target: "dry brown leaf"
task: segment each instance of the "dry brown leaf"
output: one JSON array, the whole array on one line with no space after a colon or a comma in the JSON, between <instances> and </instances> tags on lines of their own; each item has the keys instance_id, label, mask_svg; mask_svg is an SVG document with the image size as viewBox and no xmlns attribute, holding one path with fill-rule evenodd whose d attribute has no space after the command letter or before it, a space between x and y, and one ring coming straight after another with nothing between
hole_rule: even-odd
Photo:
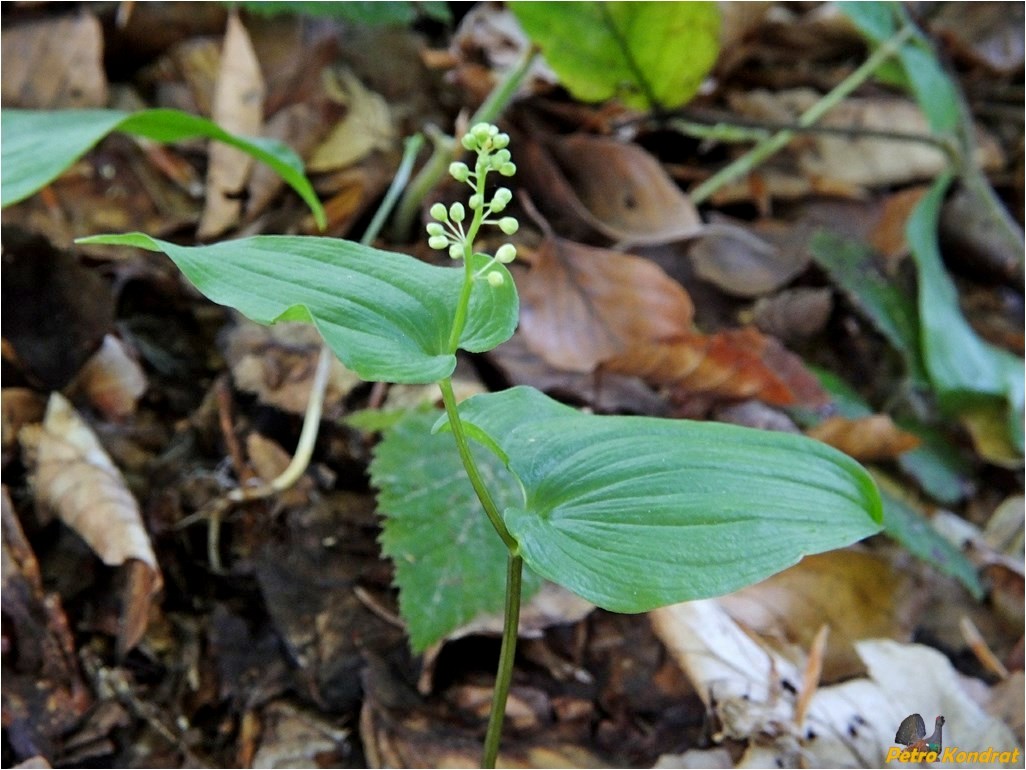
<instances>
[{"instance_id":1,"label":"dry brown leaf","mask_svg":"<svg viewBox=\"0 0 1026 770\"><path fill-rule=\"evenodd\" d=\"M222 347L236 385L241 390L255 393L261 402L294 414L305 414L313 378L322 344L320 336L312 325L301 323L281 323L270 326L263 326L241 319L227 334ZM326 405L338 404L361 380L333 356L324 401Z\"/></svg>"},{"instance_id":2,"label":"dry brown leaf","mask_svg":"<svg viewBox=\"0 0 1026 770\"><path fill-rule=\"evenodd\" d=\"M73 383L72 388L82 391L94 407L108 419L121 420L135 413L138 401L147 389L146 375L137 360L129 354L123 342L107 333L99 350L87 361Z\"/></svg>"},{"instance_id":3,"label":"dry brown leaf","mask_svg":"<svg viewBox=\"0 0 1026 770\"><path fill-rule=\"evenodd\" d=\"M693 312L691 301L684 289L653 262L639 257L579 244L559 238L549 238L535 253L530 271L519 275L517 281L521 296L520 328L528 347L554 366L569 371L590 372L599 364L641 341L657 341L685 334L690 328Z\"/></svg>"},{"instance_id":4,"label":"dry brown leaf","mask_svg":"<svg viewBox=\"0 0 1026 770\"><path fill-rule=\"evenodd\" d=\"M729 399L757 398L769 404L819 406L829 401L826 394L798 357L785 349L780 343L750 327L720 332L708 336L693 332L667 342L639 343L603 364L610 371L638 376L649 382L668 388L673 399L683 404L691 396L699 394Z\"/></svg>"},{"instance_id":5,"label":"dry brown leaf","mask_svg":"<svg viewBox=\"0 0 1026 770\"><path fill-rule=\"evenodd\" d=\"M314 151L307 165L308 172L321 172L334 170L351 166L376 150L388 151L394 147L396 140L395 126L388 104L381 95L369 90L350 71L326 69L324 73L326 91L333 100L346 108L346 112L327 137Z\"/></svg>"},{"instance_id":6,"label":"dry brown leaf","mask_svg":"<svg viewBox=\"0 0 1026 770\"><path fill-rule=\"evenodd\" d=\"M879 557L862 551L844 550L806 557L797 565L762 582L719 599L719 603L733 619L797 662L806 650L812 648L817 629L824 624L830 627L830 636L822 667L822 680L829 683L864 671L853 644L862 639L880 637L909 640L915 623L917 595L910 578Z\"/></svg>"},{"instance_id":7,"label":"dry brown leaf","mask_svg":"<svg viewBox=\"0 0 1026 770\"><path fill-rule=\"evenodd\" d=\"M952 44L959 53L977 62L981 62L996 71L1005 74L1021 71L1024 61L1024 41L1023 34L1024 16L1022 3L992 2L974 2L970 3L944 3L939 6L937 14L931 21L931 27L944 35L946 43Z\"/></svg>"},{"instance_id":8,"label":"dry brown leaf","mask_svg":"<svg viewBox=\"0 0 1026 770\"><path fill-rule=\"evenodd\" d=\"M76 109L107 106L107 83L103 65L103 33L99 20L86 10L75 14L7 27L2 32L2 99L4 106L32 109Z\"/></svg>"},{"instance_id":9,"label":"dry brown leaf","mask_svg":"<svg viewBox=\"0 0 1026 770\"><path fill-rule=\"evenodd\" d=\"M877 414L855 419L836 416L828 418L805 432L810 436L834 447L860 461L878 461L895 459L898 455L916 448L920 443L918 437L899 428L888 415Z\"/></svg>"},{"instance_id":10,"label":"dry brown leaf","mask_svg":"<svg viewBox=\"0 0 1026 770\"><path fill-rule=\"evenodd\" d=\"M37 503L53 512L83 539L105 564L117 566L134 559L146 567L146 580L132 572L118 648L128 650L142 637L149 603L161 587L160 571L137 505L122 476L100 444L93 432L62 395L52 393L42 426L31 425L22 429L20 439L30 457Z\"/></svg>"},{"instance_id":11,"label":"dry brown leaf","mask_svg":"<svg viewBox=\"0 0 1026 770\"><path fill-rule=\"evenodd\" d=\"M786 343L813 336L823 330L833 310L833 290L827 287L819 288L798 287L791 289L787 289L772 296L759 299L752 310L752 320L759 330Z\"/></svg>"},{"instance_id":12,"label":"dry brown leaf","mask_svg":"<svg viewBox=\"0 0 1026 770\"><path fill-rule=\"evenodd\" d=\"M282 474L291 462L291 456L274 441L255 432L249 434L246 439L246 454L258 476L265 482L269 483ZM308 502L313 485L313 480L305 474L296 483L277 495L276 499L282 507L298 506Z\"/></svg>"},{"instance_id":13,"label":"dry brown leaf","mask_svg":"<svg viewBox=\"0 0 1026 770\"><path fill-rule=\"evenodd\" d=\"M232 12L228 20L211 111L213 120L227 131L244 136L257 136L261 135L265 89L260 67L248 35L237 14ZM240 194L244 189L255 161L249 155L237 149L214 141L210 146L207 176L207 196L197 235L201 239L217 236L237 223L241 212Z\"/></svg>"},{"instance_id":14,"label":"dry brown leaf","mask_svg":"<svg viewBox=\"0 0 1026 770\"><path fill-rule=\"evenodd\" d=\"M725 292L742 297L756 297L783 287L808 266L811 257L805 248L805 235L794 225L768 221L757 224L751 230L720 216L706 225L701 236L690 248L689 254L698 276L712 283ZM776 236L770 241L765 236L771 235Z\"/></svg>"}]
</instances>

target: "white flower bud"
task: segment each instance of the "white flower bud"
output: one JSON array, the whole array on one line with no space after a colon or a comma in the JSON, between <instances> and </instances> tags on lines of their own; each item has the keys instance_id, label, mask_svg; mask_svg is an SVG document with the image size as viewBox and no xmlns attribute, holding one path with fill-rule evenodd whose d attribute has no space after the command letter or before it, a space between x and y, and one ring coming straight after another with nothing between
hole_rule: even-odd
<instances>
[{"instance_id":1,"label":"white flower bud","mask_svg":"<svg viewBox=\"0 0 1026 770\"><path fill-rule=\"evenodd\" d=\"M519 225L518 220L514 217L507 216L500 219L498 223L499 228L507 235L512 235L517 232Z\"/></svg>"},{"instance_id":2,"label":"white flower bud","mask_svg":"<svg viewBox=\"0 0 1026 770\"><path fill-rule=\"evenodd\" d=\"M462 137L461 143L464 148L470 151L476 150L478 146L478 141L470 132Z\"/></svg>"},{"instance_id":3,"label":"white flower bud","mask_svg":"<svg viewBox=\"0 0 1026 770\"><path fill-rule=\"evenodd\" d=\"M514 176L516 172L516 168L515 164L511 162L507 162L502 165L498 170L501 176L510 177Z\"/></svg>"},{"instance_id":4,"label":"white flower bud","mask_svg":"<svg viewBox=\"0 0 1026 770\"><path fill-rule=\"evenodd\" d=\"M508 188L500 187L495 191L491 204L492 211L498 212L504 210L512 199L512 193Z\"/></svg>"},{"instance_id":5,"label":"white flower bud","mask_svg":"<svg viewBox=\"0 0 1026 770\"><path fill-rule=\"evenodd\" d=\"M479 147L490 139L491 131L494 127L487 123L482 122L477 124L470 129L470 133L476 140ZM497 128L495 130L497 134Z\"/></svg>"},{"instance_id":6,"label":"white flower bud","mask_svg":"<svg viewBox=\"0 0 1026 770\"><path fill-rule=\"evenodd\" d=\"M476 193L469 198L468 203L470 210L476 210L481 209L484 203L483 196L480 194Z\"/></svg>"},{"instance_id":7,"label":"white flower bud","mask_svg":"<svg viewBox=\"0 0 1026 770\"><path fill-rule=\"evenodd\" d=\"M492 144L495 149L503 149L508 146L510 139L509 135L505 133L499 133L492 138Z\"/></svg>"},{"instance_id":8,"label":"white flower bud","mask_svg":"<svg viewBox=\"0 0 1026 770\"><path fill-rule=\"evenodd\" d=\"M449 251L449 255L452 259L456 260L461 259L464 255L464 250L462 244L455 243L450 246Z\"/></svg>"},{"instance_id":9,"label":"white flower bud","mask_svg":"<svg viewBox=\"0 0 1026 770\"><path fill-rule=\"evenodd\" d=\"M516 247L512 244L506 243L499 247L495 256L496 260L504 264L508 264L515 260L516 256Z\"/></svg>"},{"instance_id":10,"label":"white flower bud","mask_svg":"<svg viewBox=\"0 0 1026 770\"><path fill-rule=\"evenodd\" d=\"M433 249L441 250L446 249L449 245L449 239L443 235L433 235L428 240L429 246Z\"/></svg>"},{"instance_id":11,"label":"white flower bud","mask_svg":"<svg viewBox=\"0 0 1026 770\"><path fill-rule=\"evenodd\" d=\"M429 213L433 218L442 222L448 221L448 214L445 206L442 202L437 202L431 206Z\"/></svg>"},{"instance_id":12,"label":"white flower bud","mask_svg":"<svg viewBox=\"0 0 1026 770\"><path fill-rule=\"evenodd\" d=\"M487 272L486 278L490 286L497 288L501 286L505 283L505 276L500 272L496 271Z\"/></svg>"},{"instance_id":13,"label":"white flower bud","mask_svg":"<svg viewBox=\"0 0 1026 770\"><path fill-rule=\"evenodd\" d=\"M454 202L449 209L449 216L453 222L460 223L465 220L465 209L461 202Z\"/></svg>"},{"instance_id":14,"label":"white flower bud","mask_svg":"<svg viewBox=\"0 0 1026 770\"><path fill-rule=\"evenodd\" d=\"M431 222L426 225L426 230L429 236L445 236L445 227L439 222Z\"/></svg>"}]
</instances>

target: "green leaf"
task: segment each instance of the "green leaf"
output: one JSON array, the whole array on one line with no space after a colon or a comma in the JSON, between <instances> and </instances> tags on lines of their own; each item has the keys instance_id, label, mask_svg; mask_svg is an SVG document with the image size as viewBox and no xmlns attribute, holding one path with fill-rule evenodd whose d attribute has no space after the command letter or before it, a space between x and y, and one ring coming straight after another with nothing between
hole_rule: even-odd
<instances>
[{"instance_id":1,"label":"green leaf","mask_svg":"<svg viewBox=\"0 0 1026 770\"><path fill-rule=\"evenodd\" d=\"M185 247L136 234L93 236L76 242L133 246L166 253L203 295L218 303L232 307L258 323L269 324L279 320L312 321L340 360L363 379L405 383L432 383L450 375L455 367L455 355L448 350L448 340L464 275L463 268L432 266L410 257L338 239L290 236L260 236L204 246ZM469 318L460 340L460 347L473 353L491 349L511 337L517 322L518 300L512 276L498 263L490 270L501 270L506 281L495 289L484 280L475 281L471 296ZM479 255L474 267L480 268L488 259Z\"/></svg>"},{"instance_id":2,"label":"green leaf","mask_svg":"<svg viewBox=\"0 0 1026 770\"><path fill-rule=\"evenodd\" d=\"M626 105L639 109L676 108L687 102L697 91L703 79L715 63L718 54L720 17L717 4L708 2L669 3L659 2L514 2L512 10L529 36L542 50L547 61L570 92L581 100L593 102L619 97Z\"/></svg>"},{"instance_id":3,"label":"green leaf","mask_svg":"<svg viewBox=\"0 0 1026 770\"><path fill-rule=\"evenodd\" d=\"M906 234L919 275L918 305L921 328L921 347L927 373L943 405L951 412L965 413L992 408L995 399L1003 400L1005 406L1007 431L1013 445L1022 454L1023 447L1024 394L1023 359L984 341L973 331L961 312L956 287L944 269L937 240L939 213L951 176L938 179L915 208L906 225Z\"/></svg>"},{"instance_id":4,"label":"green leaf","mask_svg":"<svg viewBox=\"0 0 1026 770\"><path fill-rule=\"evenodd\" d=\"M251 13L262 16L289 15L301 15L322 18L329 18L369 26L398 25L404 26L415 22L421 13L438 21L451 22L451 15L445 3L441 2L363 1L332 2L272 1L238 3Z\"/></svg>"},{"instance_id":5,"label":"green leaf","mask_svg":"<svg viewBox=\"0 0 1026 770\"><path fill-rule=\"evenodd\" d=\"M762 579L799 561L803 555L837 548L880 531L881 505L874 482L857 462L823 444L804 437L718 424L640 417L587 415L561 404L532 389L519 387L499 393L474 396L460 407L461 415L490 435L509 458L509 467L525 488L525 503L504 510L504 519L526 563L541 576L561 584L599 606L618 612L642 612L662 605L727 593Z\"/></svg>"},{"instance_id":6,"label":"green leaf","mask_svg":"<svg viewBox=\"0 0 1026 770\"><path fill-rule=\"evenodd\" d=\"M171 109L154 109L131 113L114 110L39 111L7 109L0 124L2 163L2 207L21 201L52 181L109 133L116 130L161 142L170 142L196 137L215 139L237 148L272 167L303 199L311 209L319 226L326 226L325 212L303 171L302 162L292 150L278 140L259 138L242 138L226 132L213 122L197 116Z\"/></svg>"},{"instance_id":7,"label":"green leaf","mask_svg":"<svg viewBox=\"0 0 1026 770\"><path fill-rule=\"evenodd\" d=\"M375 450L370 469L372 483L379 489L378 506L385 519L380 540L384 551L395 563L401 615L407 623L412 647L418 652L483 613L501 611L503 605L507 550L486 517L469 482L450 434L432 434L429 430L441 412L433 409L411 412L389 428ZM486 485L500 507L516 505L523 499L516 481L495 457L477 447L472 448ZM524 600L537 591L541 580L526 569L523 578Z\"/></svg>"},{"instance_id":8,"label":"green leaf","mask_svg":"<svg viewBox=\"0 0 1026 770\"><path fill-rule=\"evenodd\" d=\"M976 569L963 553L940 534L923 515L901 499L897 486L878 473L876 477L880 485L883 504L884 526L886 533L899 542L916 557L932 565L942 573L953 577L963 584L975 598L980 599L985 594Z\"/></svg>"},{"instance_id":9,"label":"green leaf","mask_svg":"<svg viewBox=\"0 0 1026 770\"><path fill-rule=\"evenodd\" d=\"M879 271L871 249L861 243L820 230L810 241L810 253L818 264L825 269L834 283L841 288L902 356L912 380L925 383L926 375L919 349L919 324L915 302Z\"/></svg>"}]
</instances>

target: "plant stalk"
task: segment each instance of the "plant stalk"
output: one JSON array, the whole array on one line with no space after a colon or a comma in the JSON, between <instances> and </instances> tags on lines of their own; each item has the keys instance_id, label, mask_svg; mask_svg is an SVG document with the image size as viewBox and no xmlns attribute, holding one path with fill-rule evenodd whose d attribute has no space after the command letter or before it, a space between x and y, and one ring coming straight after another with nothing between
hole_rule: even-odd
<instances>
[{"instance_id":1,"label":"plant stalk","mask_svg":"<svg viewBox=\"0 0 1026 770\"><path fill-rule=\"evenodd\" d=\"M914 26L906 25L874 51L860 66L798 118L797 123L800 127L807 127L814 124L864 82L869 79L878 68L894 55L915 32ZM762 141L745 154L738 158L691 191L688 196L697 205L705 201L725 185L745 175L788 144L795 135L792 130L783 130Z\"/></svg>"},{"instance_id":2,"label":"plant stalk","mask_svg":"<svg viewBox=\"0 0 1026 770\"><path fill-rule=\"evenodd\" d=\"M521 587L523 567L523 558L510 552L507 563L507 579L504 612L504 621L500 656L490 716L483 751L482 768L494 768L496 764L506 705L511 682L517 642L521 597Z\"/></svg>"}]
</instances>

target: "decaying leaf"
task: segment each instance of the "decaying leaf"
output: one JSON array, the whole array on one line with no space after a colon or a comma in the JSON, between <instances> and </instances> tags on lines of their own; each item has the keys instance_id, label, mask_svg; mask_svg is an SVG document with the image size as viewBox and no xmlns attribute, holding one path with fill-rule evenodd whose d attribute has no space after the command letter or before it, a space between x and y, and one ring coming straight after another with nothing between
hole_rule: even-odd
<instances>
[{"instance_id":1,"label":"decaying leaf","mask_svg":"<svg viewBox=\"0 0 1026 770\"><path fill-rule=\"evenodd\" d=\"M346 107L346 112L327 137L314 151L308 163L308 170L314 172L328 171L346 167L359 161L375 150L390 150L396 143L395 128L391 112L387 103L381 95L369 90L348 70L325 70L326 89L330 98Z\"/></svg>"},{"instance_id":2,"label":"decaying leaf","mask_svg":"<svg viewBox=\"0 0 1026 770\"><path fill-rule=\"evenodd\" d=\"M260 67L247 32L237 15L232 13L228 20L212 106L212 119L226 130L242 136L260 136L262 126L265 89ZM244 189L254 164L253 158L246 153L215 141L210 147L207 180L207 194L205 207L197 232L199 238L209 238L220 234L237 223L241 210L240 194Z\"/></svg>"},{"instance_id":3,"label":"decaying leaf","mask_svg":"<svg viewBox=\"0 0 1026 770\"><path fill-rule=\"evenodd\" d=\"M559 232L580 233L582 225L607 237L622 246L660 244L692 238L702 232L703 227L697 209L667 174L659 162L640 147L605 138L586 135L574 135L542 145L534 142L523 142L518 153L518 168L534 199L557 221L562 217L576 220L577 226Z\"/></svg>"},{"instance_id":4,"label":"decaying leaf","mask_svg":"<svg viewBox=\"0 0 1026 770\"><path fill-rule=\"evenodd\" d=\"M786 289L772 296L761 298L752 309L753 321L759 330L779 339L785 343L815 335L823 329L828 321L833 310L833 291L829 288L815 288L798 287L791 289Z\"/></svg>"},{"instance_id":5,"label":"decaying leaf","mask_svg":"<svg viewBox=\"0 0 1026 770\"><path fill-rule=\"evenodd\" d=\"M120 420L128 417L135 413L138 401L147 389L146 375L137 360L129 354L123 342L110 334L106 334L100 348L85 364L76 378L73 387L80 389L99 412L109 419Z\"/></svg>"},{"instance_id":6,"label":"decaying leaf","mask_svg":"<svg viewBox=\"0 0 1026 770\"><path fill-rule=\"evenodd\" d=\"M56 392L51 394L43 424L24 427L19 438L30 455L37 503L53 512L83 539L105 564L115 566L134 560L145 566L145 576L135 575L140 570L132 570L119 645L125 651L137 643L145 630L146 610L162 583L159 568L136 502L122 476L100 444L94 433L63 396Z\"/></svg>"},{"instance_id":7,"label":"decaying leaf","mask_svg":"<svg viewBox=\"0 0 1026 770\"><path fill-rule=\"evenodd\" d=\"M586 372L638 342L666 340L687 333L691 326L693 307L686 291L653 262L639 257L583 245L555 237L546 240L532 258L532 269L517 279L521 295L520 328L529 347L559 369Z\"/></svg>"},{"instance_id":8,"label":"decaying leaf","mask_svg":"<svg viewBox=\"0 0 1026 770\"><path fill-rule=\"evenodd\" d=\"M918 437L899 428L888 415L878 414L855 419L851 419L839 416L830 417L807 431L808 435L832 446L861 461L878 461L895 459L898 455L916 448L921 444Z\"/></svg>"}]
</instances>

